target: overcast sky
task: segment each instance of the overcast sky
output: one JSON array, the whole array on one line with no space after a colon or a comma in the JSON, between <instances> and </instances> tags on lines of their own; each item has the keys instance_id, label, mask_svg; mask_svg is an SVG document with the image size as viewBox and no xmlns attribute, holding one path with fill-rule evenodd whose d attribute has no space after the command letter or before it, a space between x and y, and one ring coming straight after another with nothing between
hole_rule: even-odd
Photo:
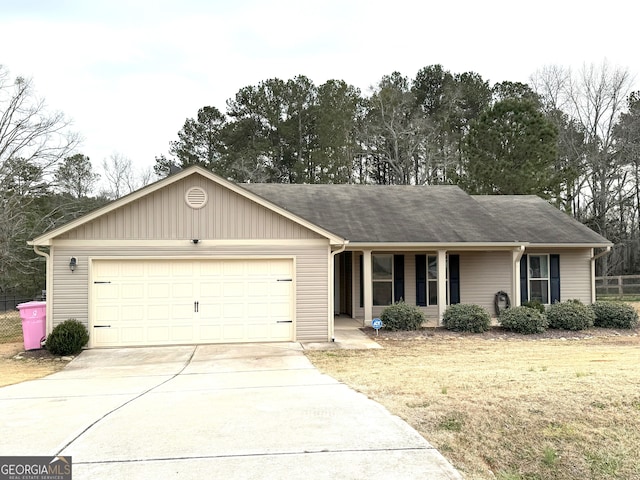
<instances>
[{"instance_id":1,"label":"overcast sky","mask_svg":"<svg viewBox=\"0 0 640 480\"><path fill-rule=\"evenodd\" d=\"M167 154L169 142L175 139L186 118L195 116L199 108L210 104L224 111L226 103L241 88L274 77L286 80L302 73L318 85L329 79L342 79L367 93L369 87L394 70L412 78L422 67L439 63L453 73L475 71L492 84L505 80L525 82L540 67L555 64L578 69L585 63L600 63L606 59L614 66L626 67L636 78L640 71L638 47L638 3L629 1L557 0L518 1L478 0L427 1L389 0L281 0L107 0L0 0L0 62L13 74L31 78L51 109L65 112L84 139L79 152L89 156L96 167L114 152L132 159L137 168L153 166L155 155Z\"/></svg>"}]
</instances>

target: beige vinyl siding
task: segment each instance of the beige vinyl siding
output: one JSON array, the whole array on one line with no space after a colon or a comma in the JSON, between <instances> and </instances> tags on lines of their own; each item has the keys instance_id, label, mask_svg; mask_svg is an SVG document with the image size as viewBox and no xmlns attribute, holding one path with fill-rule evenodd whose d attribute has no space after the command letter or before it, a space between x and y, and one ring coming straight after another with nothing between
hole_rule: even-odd
<instances>
[{"instance_id":1,"label":"beige vinyl siding","mask_svg":"<svg viewBox=\"0 0 640 480\"><path fill-rule=\"evenodd\" d=\"M229 246L206 250L184 249L176 247L157 247L149 248L142 245L138 247L53 247L51 252L53 260L54 280L49 300L52 304L52 325L54 326L69 318L74 318L88 325L89 321L89 260L108 257L140 259L156 257L161 261L162 257L215 259L216 258L267 258L271 256L294 258L295 266L295 297L296 307L295 336L297 341L328 341L328 245L298 246L293 245L281 246L260 245L247 247L237 247ZM72 255L78 259L78 268L72 273L69 269L69 259Z\"/></svg>"},{"instance_id":2,"label":"beige vinyl siding","mask_svg":"<svg viewBox=\"0 0 640 480\"><path fill-rule=\"evenodd\" d=\"M515 304L512 288L513 280L513 273L512 252L494 251L487 252L460 252L460 302L464 304L474 304L482 306L493 316L495 315L494 301L497 291L504 291L509 295L511 302Z\"/></svg>"},{"instance_id":3,"label":"beige vinyl siding","mask_svg":"<svg viewBox=\"0 0 640 480\"><path fill-rule=\"evenodd\" d=\"M68 240L174 240L198 238L219 239L316 239L324 237L258 204L199 175L193 175L163 188L57 237ZM203 208L193 209L187 205L184 198L187 191L194 186L202 187L208 194L208 202Z\"/></svg>"},{"instance_id":4,"label":"beige vinyl siding","mask_svg":"<svg viewBox=\"0 0 640 480\"><path fill-rule=\"evenodd\" d=\"M51 257L53 261L53 285L47 290L47 302L52 306L51 317L54 321L51 328L68 319L73 318L87 325L88 314L87 313L88 271L86 258L79 259L77 254L59 250L52 246ZM79 261L79 267L72 273L69 268L70 257L76 257Z\"/></svg>"},{"instance_id":5,"label":"beige vinyl siding","mask_svg":"<svg viewBox=\"0 0 640 480\"><path fill-rule=\"evenodd\" d=\"M560 270L560 301L566 301L572 299L577 299L586 304L591 304L591 248L571 249L553 249L527 248L524 254L559 254Z\"/></svg>"}]
</instances>

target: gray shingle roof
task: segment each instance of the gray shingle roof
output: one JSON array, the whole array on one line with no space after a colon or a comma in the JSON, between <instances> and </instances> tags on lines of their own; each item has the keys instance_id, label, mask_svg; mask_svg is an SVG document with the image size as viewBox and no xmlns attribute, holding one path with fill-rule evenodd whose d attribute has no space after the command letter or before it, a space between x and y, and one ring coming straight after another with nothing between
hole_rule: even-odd
<instances>
[{"instance_id":1,"label":"gray shingle roof","mask_svg":"<svg viewBox=\"0 0 640 480\"><path fill-rule=\"evenodd\" d=\"M501 218L509 224L509 228L517 233L520 240L536 244L612 244L608 240L567 214L559 210L544 200L534 195L507 195L503 196L491 195L471 196L495 218Z\"/></svg>"},{"instance_id":2,"label":"gray shingle roof","mask_svg":"<svg viewBox=\"0 0 640 480\"><path fill-rule=\"evenodd\" d=\"M508 242L606 244L607 240L536 196L470 196L456 186L399 186L332 184L241 184L243 188L351 242L382 243L481 243Z\"/></svg>"},{"instance_id":3,"label":"gray shingle roof","mask_svg":"<svg viewBox=\"0 0 640 480\"><path fill-rule=\"evenodd\" d=\"M459 188L451 186L393 186L365 185L247 184L242 187L287 210L323 228L352 242L424 242L443 243L466 242L510 242L516 240L512 231L505 227Z\"/></svg>"}]
</instances>

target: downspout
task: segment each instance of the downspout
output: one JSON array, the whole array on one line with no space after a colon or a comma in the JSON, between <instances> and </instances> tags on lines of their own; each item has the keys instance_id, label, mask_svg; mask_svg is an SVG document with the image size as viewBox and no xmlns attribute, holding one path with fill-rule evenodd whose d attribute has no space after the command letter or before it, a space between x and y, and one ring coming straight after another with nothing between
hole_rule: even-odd
<instances>
[{"instance_id":1,"label":"downspout","mask_svg":"<svg viewBox=\"0 0 640 480\"><path fill-rule=\"evenodd\" d=\"M328 314L328 330L329 338L333 343L335 340L334 310L335 294L335 256L345 250L348 243L346 240L339 249L331 252L329 263L329 291Z\"/></svg>"},{"instance_id":2,"label":"downspout","mask_svg":"<svg viewBox=\"0 0 640 480\"><path fill-rule=\"evenodd\" d=\"M512 302L513 306L520 306L521 304L520 292L521 288L520 281L520 268L519 264L525 251L525 245L521 245L514 251L513 260L513 268L512 272L514 277L514 281L512 282L513 290L512 294L513 296Z\"/></svg>"},{"instance_id":3,"label":"downspout","mask_svg":"<svg viewBox=\"0 0 640 480\"><path fill-rule=\"evenodd\" d=\"M595 272L595 261L599 258L605 255L610 253L612 248L611 246L607 246L605 250L597 254L591 256L590 261L591 259L591 303L595 303L596 299ZM606 277L606 271L605 274Z\"/></svg>"},{"instance_id":4,"label":"downspout","mask_svg":"<svg viewBox=\"0 0 640 480\"><path fill-rule=\"evenodd\" d=\"M47 298L51 298L50 297L52 293L51 287L52 281L51 283L52 277L51 258L49 253L40 250L37 245L33 245L33 249L36 254L45 258L46 263L45 287L47 294ZM51 302L47 299L45 308L46 316L46 331L47 337L51 332L52 328L51 321Z\"/></svg>"}]
</instances>

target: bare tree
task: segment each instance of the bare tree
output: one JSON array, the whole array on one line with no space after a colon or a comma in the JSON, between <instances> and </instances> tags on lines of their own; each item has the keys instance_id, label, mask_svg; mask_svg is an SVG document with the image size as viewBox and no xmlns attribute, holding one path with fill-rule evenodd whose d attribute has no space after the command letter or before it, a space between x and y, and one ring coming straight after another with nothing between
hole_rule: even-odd
<instances>
[{"instance_id":1,"label":"bare tree","mask_svg":"<svg viewBox=\"0 0 640 480\"><path fill-rule=\"evenodd\" d=\"M574 191L569 184L567 190L569 199L573 195L574 204L573 213L604 236L618 236L624 233L629 172L628 157L622 154L623 148L615 134L615 128L627 107L627 100L633 81L627 69L611 66L606 60L598 65L585 65L576 73L557 67L547 67L534 76L534 86L547 102L548 109L559 112L563 123L571 128L564 132L574 137L572 141L566 143L565 154L572 155L571 162L576 174L573 185ZM602 272L607 273L606 257L603 257Z\"/></svg>"},{"instance_id":2,"label":"bare tree","mask_svg":"<svg viewBox=\"0 0 640 480\"><path fill-rule=\"evenodd\" d=\"M152 182L156 176L151 167L141 171L136 170L133 166L132 160L119 153L115 152L107 159L103 160L102 165L104 172L104 177L107 183L107 191L102 193L106 196L112 199L116 199L128 194Z\"/></svg>"},{"instance_id":3,"label":"bare tree","mask_svg":"<svg viewBox=\"0 0 640 480\"><path fill-rule=\"evenodd\" d=\"M33 270L37 259L26 243L29 238L39 233L38 226L29 215L33 202L44 192L47 180L58 162L71 153L78 143L78 136L69 130L70 123L61 112L49 112L44 101L36 96L31 81L21 77L11 79L8 70L0 65L0 246L0 290L7 288L16 271L23 273Z\"/></svg>"}]
</instances>

